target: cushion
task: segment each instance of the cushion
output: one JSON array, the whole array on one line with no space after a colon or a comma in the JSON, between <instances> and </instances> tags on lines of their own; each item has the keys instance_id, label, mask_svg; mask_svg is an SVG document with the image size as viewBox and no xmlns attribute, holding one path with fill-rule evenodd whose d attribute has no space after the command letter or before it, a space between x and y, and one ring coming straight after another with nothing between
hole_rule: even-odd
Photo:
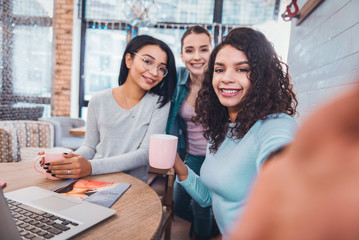
<instances>
[{"instance_id":1,"label":"cushion","mask_svg":"<svg viewBox=\"0 0 359 240\"><path fill-rule=\"evenodd\" d=\"M49 148L53 147L54 140L53 137L54 131L52 125L48 123L36 121L31 121L22 120L18 121L0 121L1 137L0 144L0 162L16 162L21 161L21 156L20 149L24 147L28 147Z\"/></svg>"},{"instance_id":2,"label":"cushion","mask_svg":"<svg viewBox=\"0 0 359 240\"><path fill-rule=\"evenodd\" d=\"M0 121L0 162L15 162L20 161L20 147L18 143L17 132L16 126L14 126L12 122L8 121Z\"/></svg>"},{"instance_id":3,"label":"cushion","mask_svg":"<svg viewBox=\"0 0 359 240\"><path fill-rule=\"evenodd\" d=\"M54 132L53 127L51 124L43 122L37 121L16 121L16 123L18 131L18 140L20 147L32 147L49 148L53 147L53 138Z\"/></svg>"}]
</instances>

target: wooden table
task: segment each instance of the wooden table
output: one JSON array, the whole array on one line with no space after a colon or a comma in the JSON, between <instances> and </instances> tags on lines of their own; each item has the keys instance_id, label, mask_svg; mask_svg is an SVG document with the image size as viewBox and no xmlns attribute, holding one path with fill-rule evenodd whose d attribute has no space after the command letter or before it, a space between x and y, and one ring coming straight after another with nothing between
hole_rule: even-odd
<instances>
[{"instance_id":1,"label":"wooden table","mask_svg":"<svg viewBox=\"0 0 359 240\"><path fill-rule=\"evenodd\" d=\"M70 134L74 135L78 135L82 136L86 134L85 133L86 127L84 126L82 127L81 127L70 129Z\"/></svg>"},{"instance_id":2,"label":"wooden table","mask_svg":"<svg viewBox=\"0 0 359 240\"><path fill-rule=\"evenodd\" d=\"M162 219L162 205L158 196L154 190L145 183L138 179L124 173L113 173L110 174L85 177L87 179L112 182L131 183L130 187L111 208L117 211L115 215L109 218L87 230L77 235L73 239L112 239L137 240L153 239L157 233ZM3 190L6 192L29 186L38 186L46 189L50 189L62 182L62 180L56 181L46 179L44 175L38 173L33 170L32 162L19 162L17 163L0 163L0 182L7 182L7 187Z\"/></svg>"}]
</instances>

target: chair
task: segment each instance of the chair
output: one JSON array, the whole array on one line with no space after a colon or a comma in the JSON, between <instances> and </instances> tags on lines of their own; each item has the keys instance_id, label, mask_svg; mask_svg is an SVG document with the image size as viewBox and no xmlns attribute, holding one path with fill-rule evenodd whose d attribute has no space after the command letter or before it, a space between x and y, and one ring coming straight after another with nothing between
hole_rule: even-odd
<instances>
[{"instance_id":1,"label":"chair","mask_svg":"<svg viewBox=\"0 0 359 240\"><path fill-rule=\"evenodd\" d=\"M160 239L164 233L164 240L171 240L171 227L173 219L173 190L175 178L175 172L174 168L168 169L162 170L164 169L158 169L150 167L148 173L157 177L154 179L152 179L147 183L151 186L156 181L159 176L165 179L165 184L163 184L164 189L163 194L157 192L160 198L163 205L163 214L161 226L155 239Z\"/></svg>"},{"instance_id":2,"label":"chair","mask_svg":"<svg viewBox=\"0 0 359 240\"><path fill-rule=\"evenodd\" d=\"M70 133L70 129L85 126L85 122L83 119L77 118L73 118L65 116L55 116L57 117L44 118L40 118L39 121L43 121L52 123L54 126L54 135L55 139L54 146L56 147L60 147L69 148L73 150L75 150L81 146L84 140L84 136L72 135Z\"/></svg>"}]
</instances>

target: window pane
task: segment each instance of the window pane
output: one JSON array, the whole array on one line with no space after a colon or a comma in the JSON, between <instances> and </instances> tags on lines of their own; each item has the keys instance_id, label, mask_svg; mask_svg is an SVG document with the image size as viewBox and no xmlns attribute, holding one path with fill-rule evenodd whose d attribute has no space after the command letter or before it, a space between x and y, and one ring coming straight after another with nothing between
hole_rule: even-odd
<instances>
[{"instance_id":1,"label":"window pane","mask_svg":"<svg viewBox=\"0 0 359 240\"><path fill-rule=\"evenodd\" d=\"M142 27L144 28L139 28L139 34L144 34L149 35L162 40L163 41L167 44L168 44L172 51L175 57L176 65L177 66L184 66L184 65L180 57L181 45L181 38L185 30L176 28L177 29L168 29L152 28Z\"/></svg>"},{"instance_id":2,"label":"window pane","mask_svg":"<svg viewBox=\"0 0 359 240\"><path fill-rule=\"evenodd\" d=\"M104 89L118 86L118 76L123 53L126 46L127 32L120 30L117 31L113 30L87 29L86 34L85 55L84 70L85 100L89 100L94 93Z\"/></svg>"},{"instance_id":3,"label":"window pane","mask_svg":"<svg viewBox=\"0 0 359 240\"><path fill-rule=\"evenodd\" d=\"M201 24L212 23L213 17L214 0L203 0L181 1L180 4L178 0L159 0L155 1L151 0L137 0L133 1L129 0L125 1L109 0L88 0L85 7L86 11L85 16L86 20L107 20L124 21L132 25L146 26L150 24L155 24L161 22L167 22L196 23Z\"/></svg>"},{"instance_id":4,"label":"window pane","mask_svg":"<svg viewBox=\"0 0 359 240\"><path fill-rule=\"evenodd\" d=\"M48 17L52 17L53 15L53 1L51 0L12 0L13 4L13 14L18 15L31 16Z\"/></svg>"},{"instance_id":5,"label":"window pane","mask_svg":"<svg viewBox=\"0 0 359 240\"><path fill-rule=\"evenodd\" d=\"M188 1L184 1L172 0L158 0L151 16L156 19L154 22L173 22L182 23L203 24L207 24L212 23L213 19L214 4L214 0L206 0Z\"/></svg>"},{"instance_id":6,"label":"window pane","mask_svg":"<svg viewBox=\"0 0 359 240\"><path fill-rule=\"evenodd\" d=\"M41 97L51 97L51 82L52 38L52 28L46 27L39 27L17 26L14 31L13 63L13 79L14 93L25 95L29 95Z\"/></svg>"},{"instance_id":7,"label":"window pane","mask_svg":"<svg viewBox=\"0 0 359 240\"><path fill-rule=\"evenodd\" d=\"M128 1L120 0L122 1L112 0L87 0L85 8L86 12L85 14L85 18L89 20L110 20L125 21L126 17L123 10L129 8L126 3Z\"/></svg>"},{"instance_id":8,"label":"window pane","mask_svg":"<svg viewBox=\"0 0 359 240\"><path fill-rule=\"evenodd\" d=\"M245 1L229 0L223 0L223 5L222 24L233 24L248 25L259 24L269 20L273 20L274 18L275 1L273 0L266 1L260 0L249 0Z\"/></svg>"}]
</instances>

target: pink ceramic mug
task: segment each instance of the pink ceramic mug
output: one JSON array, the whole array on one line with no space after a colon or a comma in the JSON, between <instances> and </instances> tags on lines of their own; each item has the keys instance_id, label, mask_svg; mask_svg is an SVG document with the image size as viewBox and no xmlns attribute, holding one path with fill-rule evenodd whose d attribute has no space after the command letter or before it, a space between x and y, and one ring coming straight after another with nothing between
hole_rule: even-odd
<instances>
[{"instance_id":1,"label":"pink ceramic mug","mask_svg":"<svg viewBox=\"0 0 359 240\"><path fill-rule=\"evenodd\" d=\"M149 163L152 167L160 169L169 169L173 167L176 158L178 138L176 136L164 134L155 134L150 136L149 155Z\"/></svg>"},{"instance_id":2,"label":"pink ceramic mug","mask_svg":"<svg viewBox=\"0 0 359 240\"><path fill-rule=\"evenodd\" d=\"M59 178L51 176L51 173L47 173L45 169L42 168L45 166L45 163L50 163L57 160L64 159L63 153L46 152L45 150L44 154L40 155L34 159L33 164L34 169L38 172L46 176L48 179L53 180L59 180L62 178Z\"/></svg>"}]
</instances>

